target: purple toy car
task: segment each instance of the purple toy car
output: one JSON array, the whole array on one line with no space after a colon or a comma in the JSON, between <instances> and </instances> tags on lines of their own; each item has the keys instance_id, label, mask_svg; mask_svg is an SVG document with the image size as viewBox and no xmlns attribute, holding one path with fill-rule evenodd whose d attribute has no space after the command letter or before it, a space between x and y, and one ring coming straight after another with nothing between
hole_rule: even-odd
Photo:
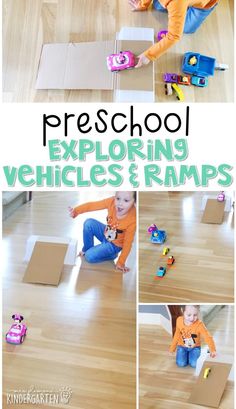
<instances>
[{"instance_id":1,"label":"purple toy car","mask_svg":"<svg viewBox=\"0 0 236 409\"><path fill-rule=\"evenodd\" d=\"M178 81L178 75L174 73L167 73L163 74L163 81L169 83L177 83Z\"/></svg>"},{"instance_id":2,"label":"purple toy car","mask_svg":"<svg viewBox=\"0 0 236 409\"><path fill-rule=\"evenodd\" d=\"M154 224L153 224L149 226L147 231L148 231L149 234L152 234L153 231L157 231L158 229L156 225Z\"/></svg>"},{"instance_id":3,"label":"purple toy car","mask_svg":"<svg viewBox=\"0 0 236 409\"><path fill-rule=\"evenodd\" d=\"M157 35L157 40L160 41L161 40L167 35L168 31L166 30L162 30L158 32Z\"/></svg>"},{"instance_id":4,"label":"purple toy car","mask_svg":"<svg viewBox=\"0 0 236 409\"><path fill-rule=\"evenodd\" d=\"M134 68L135 64L135 55L130 51L121 51L120 53L116 54L112 54L107 57L107 66L110 71L115 72L124 70Z\"/></svg>"},{"instance_id":5,"label":"purple toy car","mask_svg":"<svg viewBox=\"0 0 236 409\"><path fill-rule=\"evenodd\" d=\"M25 336L26 336L27 328L25 324L21 324L21 320L22 322L24 318L19 314L14 314L12 317L13 320L14 318L14 323L9 330L6 335L6 342L17 345L23 343Z\"/></svg>"}]
</instances>

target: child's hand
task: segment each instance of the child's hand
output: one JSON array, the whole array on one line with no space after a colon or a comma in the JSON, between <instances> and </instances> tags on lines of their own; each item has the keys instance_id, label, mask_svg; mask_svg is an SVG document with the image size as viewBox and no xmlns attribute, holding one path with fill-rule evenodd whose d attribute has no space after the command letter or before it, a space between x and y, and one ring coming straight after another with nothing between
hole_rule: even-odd
<instances>
[{"instance_id":1,"label":"child's hand","mask_svg":"<svg viewBox=\"0 0 236 409\"><path fill-rule=\"evenodd\" d=\"M175 352L173 352L169 351L168 354L169 356L173 357L175 354Z\"/></svg>"},{"instance_id":2,"label":"child's hand","mask_svg":"<svg viewBox=\"0 0 236 409\"><path fill-rule=\"evenodd\" d=\"M215 350L214 352L211 352L210 355L211 358L215 358L217 354L216 354Z\"/></svg>"},{"instance_id":3,"label":"child's hand","mask_svg":"<svg viewBox=\"0 0 236 409\"><path fill-rule=\"evenodd\" d=\"M133 11L143 11L147 10L147 7L143 6L140 4L140 0L128 0L129 3L131 7L132 12Z\"/></svg>"},{"instance_id":4,"label":"child's hand","mask_svg":"<svg viewBox=\"0 0 236 409\"><path fill-rule=\"evenodd\" d=\"M118 263L116 265L116 270L122 271L124 273L131 271L129 270L131 269L125 266L126 265L122 265Z\"/></svg>"},{"instance_id":5,"label":"child's hand","mask_svg":"<svg viewBox=\"0 0 236 409\"><path fill-rule=\"evenodd\" d=\"M139 68L150 63L150 61L144 54L140 54L137 58L138 58L138 62L135 66L135 68Z\"/></svg>"},{"instance_id":6,"label":"child's hand","mask_svg":"<svg viewBox=\"0 0 236 409\"><path fill-rule=\"evenodd\" d=\"M68 207L70 217L75 218L76 216L75 210L71 207Z\"/></svg>"}]
</instances>

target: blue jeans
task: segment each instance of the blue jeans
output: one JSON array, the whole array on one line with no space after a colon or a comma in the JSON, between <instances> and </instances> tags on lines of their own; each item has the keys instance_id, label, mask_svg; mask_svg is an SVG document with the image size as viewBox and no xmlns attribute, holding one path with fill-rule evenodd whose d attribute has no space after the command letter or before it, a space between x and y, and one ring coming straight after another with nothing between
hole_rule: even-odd
<instances>
[{"instance_id":1,"label":"blue jeans","mask_svg":"<svg viewBox=\"0 0 236 409\"><path fill-rule=\"evenodd\" d=\"M87 262L92 263L97 263L109 260L114 260L118 255L121 250L121 248L110 242L105 238L104 233L106 225L94 219L90 218L84 222L83 231L83 242L84 244L82 250L85 254L85 258ZM94 236L102 243L95 246L94 243Z\"/></svg>"},{"instance_id":2,"label":"blue jeans","mask_svg":"<svg viewBox=\"0 0 236 409\"><path fill-rule=\"evenodd\" d=\"M217 4L212 7L213 8L207 9L201 9L193 7L189 7L187 11L184 28L184 33L187 34L193 33L197 31L197 30L201 25L209 14L213 11ZM159 0L154 0L153 5L156 10L164 12L167 12L167 9L165 8L160 4Z\"/></svg>"},{"instance_id":3,"label":"blue jeans","mask_svg":"<svg viewBox=\"0 0 236 409\"><path fill-rule=\"evenodd\" d=\"M191 348L179 346L177 347L176 358L176 362L177 366L182 367L189 365L194 368L196 367L197 360L199 357L201 353L201 347L195 347Z\"/></svg>"}]
</instances>

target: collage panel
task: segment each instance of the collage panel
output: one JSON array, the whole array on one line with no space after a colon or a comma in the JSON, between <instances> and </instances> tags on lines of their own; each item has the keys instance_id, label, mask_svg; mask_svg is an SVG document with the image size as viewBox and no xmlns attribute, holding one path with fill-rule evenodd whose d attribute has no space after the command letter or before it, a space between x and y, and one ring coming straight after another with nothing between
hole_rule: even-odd
<instances>
[{"instance_id":1,"label":"collage panel","mask_svg":"<svg viewBox=\"0 0 236 409\"><path fill-rule=\"evenodd\" d=\"M214 303L234 303L234 192L195 192L189 191L183 192L169 191L167 192L140 192L139 197L139 302L174 303L192 302L197 303L207 302Z\"/></svg>"},{"instance_id":2,"label":"collage panel","mask_svg":"<svg viewBox=\"0 0 236 409\"><path fill-rule=\"evenodd\" d=\"M5 336L3 343L3 407L54 407L90 409L94 408L135 409L136 405L136 248L135 229L136 217L135 192L119 192L115 193L97 191L81 192L26 192L7 191L2 194L3 235L2 239L3 257L2 281L3 289L3 329ZM126 266L125 271L121 269L122 264Z\"/></svg>"},{"instance_id":3,"label":"collage panel","mask_svg":"<svg viewBox=\"0 0 236 409\"><path fill-rule=\"evenodd\" d=\"M10 102L158 102L172 103L180 101L193 102L234 102L234 0L188 0L184 1L150 0L95 0L3 0L3 102ZM157 64L151 63L157 60Z\"/></svg>"},{"instance_id":4,"label":"collage panel","mask_svg":"<svg viewBox=\"0 0 236 409\"><path fill-rule=\"evenodd\" d=\"M184 408L188 409L207 408L213 407L223 409L234 409L234 305L214 304L189 305L139 304L139 409L169 409L173 408L180 409Z\"/></svg>"}]
</instances>

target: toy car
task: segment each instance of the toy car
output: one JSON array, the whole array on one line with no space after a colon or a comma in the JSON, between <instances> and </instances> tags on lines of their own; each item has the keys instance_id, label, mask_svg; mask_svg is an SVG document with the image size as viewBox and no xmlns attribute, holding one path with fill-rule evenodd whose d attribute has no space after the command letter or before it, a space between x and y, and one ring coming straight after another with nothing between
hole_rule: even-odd
<instances>
[{"instance_id":1,"label":"toy car","mask_svg":"<svg viewBox=\"0 0 236 409\"><path fill-rule=\"evenodd\" d=\"M172 83L172 87L176 95L176 98L181 101L184 101L185 97L184 99L184 94L180 87L175 83Z\"/></svg>"},{"instance_id":2,"label":"toy car","mask_svg":"<svg viewBox=\"0 0 236 409\"><path fill-rule=\"evenodd\" d=\"M169 96L173 94L173 92L172 88L171 83L165 83L165 94Z\"/></svg>"},{"instance_id":3,"label":"toy car","mask_svg":"<svg viewBox=\"0 0 236 409\"><path fill-rule=\"evenodd\" d=\"M26 335L27 329L26 325L25 324L21 324L21 321L25 318L19 314L15 314L11 317L14 319L14 323L9 330L6 335L6 342L17 345L23 343L24 340Z\"/></svg>"},{"instance_id":4,"label":"toy car","mask_svg":"<svg viewBox=\"0 0 236 409\"><path fill-rule=\"evenodd\" d=\"M217 201L222 202L226 201L225 200L225 195L223 191L219 193L217 197Z\"/></svg>"},{"instance_id":5,"label":"toy car","mask_svg":"<svg viewBox=\"0 0 236 409\"><path fill-rule=\"evenodd\" d=\"M157 35L157 40L159 41L165 37L168 32L167 30L162 30L158 32Z\"/></svg>"},{"instance_id":6,"label":"toy car","mask_svg":"<svg viewBox=\"0 0 236 409\"><path fill-rule=\"evenodd\" d=\"M154 231L158 230L157 226L154 224L153 224L149 226L147 230L150 235L153 231Z\"/></svg>"},{"instance_id":7,"label":"toy car","mask_svg":"<svg viewBox=\"0 0 236 409\"><path fill-rule=\"evenodd\" d=\"M157 230L152 232L151 237L150 239L152 243L157 244L163 244L165 242L166 238L166 232L162 230Z\"/></svg>"},{"instance_id":8,"label":"toy car","mask_svg":"<svg viewBox=\"0 0 236 409\"><path fill-rule=\"evenodd\" d=\"M205 368L203 377L205 378L203 379L207 379L211 371L211 369L209 368Z\"/></svg>"},{"instance_id":9,"label":"toy car","mask_svg":"<svg viewBox=\"0 0 236 409\"><path fill-rule=\"evenodd\" d=\"M167 265L172 265L173 264L175 260L173 256L169 256L167 261Z\"/></svg>"},{"instance_id":10,"label":"toy car","mask_svg":"<svg viewBox=\"0 0 236 409\"><path fill-rule=\"evenodd\" d=\"M177 83L178 79L178 75L174 73L167 73L163 74L163 81L169 83Z\"/></svg>"},{"instance_id":11,"label":"toy car","mask_svg":"<svg viewBox=\"0 0 236 409\"><path fill-rule=\"evenodd\" d=\"M120 53L116 54L110 54L107 58L107 66L110 71L115 72L116 72L128 69L134 68L135 64L135 55L130 51L121 51Z\"/></svg>"},{"instance_id":12,"label":"toy car","mask_svg":"<svg viewBox=\"0 0 236 409\"><path fill-rule=\"evenodd\" d=\"M178 75L177 78L177 83L183 85L187 85L188 87L191 83L191 79L190 75Z\"/></svg>"},{"instance_id":13,"label":"toy car","mask_svg":"<svg viewBox=\"0 0 236 409\"><path fill-rule=\"evenodd\" d=\"M206 56L198 53L190 52L188 52L184 54L184 56L182 66L182 71L187 74L203 77L213 76L214 74L215 66L216 62L215 58Z\"/></svg>"},{"instance_id":14,"label":"toy car","mask_svg":"<svg viewBox=\"0 0 236 409\"><path fill-rule=\"evenodd\" d=\"M163 266L159 267L158 271L156 272L156 276L159 277L163 277L165 275L166 271L166 267L161 267Z\"/></svg>"},{"instance_id":15,"label":"toy car","mask_svg":"<svg viewBox=\"0 0 236 409\"><path fill-rule=\"evenodd\" d=\"M167 247L164 247L162 255L163 254L164 255L169 254L167 253L171 250Z\"/></svg>"},{"instance_id":16,"label":"toy car","mask_svg":"<svg viewBox=\"0 0 236 409\"><path fill-rule=\"evenodd\" d=\"M208 84L208 79L205 77L196 76L192 76L191 79L191 84L199 87L206 87Z\"/></svg>"}]
</instances>

